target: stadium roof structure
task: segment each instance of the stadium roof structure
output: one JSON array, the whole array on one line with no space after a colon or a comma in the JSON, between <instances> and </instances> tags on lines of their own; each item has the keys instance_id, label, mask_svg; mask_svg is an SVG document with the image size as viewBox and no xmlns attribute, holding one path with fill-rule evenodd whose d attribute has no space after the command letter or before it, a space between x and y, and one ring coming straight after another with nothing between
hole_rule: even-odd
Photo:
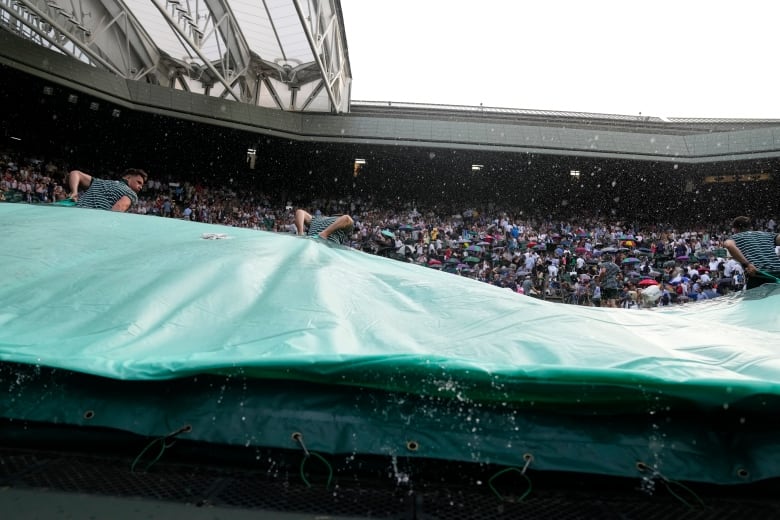
<instances>
[{"instance_id":1,"label":"stadium roof structure","mask_svg":"<svg viewBox=\"0 0 780 520\"><path fill-rule=\"evenodd\" d=\"M780 119L687 119L484 107L437 105L390 101L357 101L351 99L351 72L340 0L82 0L0 0L0 63L122 109L145 112L303 142L344 143L518 153L699 164L780 158Z\"/></svg>"},{"instance_id":2,"label":"stadium roof structure","mask_svg":"<svg viewBox=\"0 0 780 520\"><path fill-rule=\"evenodd\" d=\"M349 68L340 3L334 0L0 0L0 24L7 30L44 47L61 53L122 78L281 110L342 112L348 109L351 76Z\"/></svg>"}]
</instances>

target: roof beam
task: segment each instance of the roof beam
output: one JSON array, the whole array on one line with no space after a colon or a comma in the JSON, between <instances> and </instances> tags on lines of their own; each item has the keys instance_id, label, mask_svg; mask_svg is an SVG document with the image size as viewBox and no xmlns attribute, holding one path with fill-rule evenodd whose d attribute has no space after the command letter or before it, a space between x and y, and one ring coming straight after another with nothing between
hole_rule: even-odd
<instances>
[{"instance_id":1,"label":"roof beam","mask_svg":"<svg viewBox=\"0 0 780 520\"><path fill-rule=\"evenodd\" d=\"M232 69L238 78L231 83L237 85L241 88L240 96L244 102L251 102L256 99L260 86L257 72L258 66L258 58L253 54L229 4L227 0L203 0L210 12L217 30L225 43L226 48L223 60Z\"/></svg>"},{"instance_id":2,"label":"roof beam","mask_svg":"<svg viewBox=\"0 0 780 520\"><path fill-rule=\"evenodd\" d=\"M186 33L173 18L163 5L160 4L158 0L151 0L152 2L162 15L170 27L178 36L200 59L216 80L224 86L224 87L236 101L241 102L241 97L235 93L231 85L222 72L217 70L213 64L202 52L199 45Z\"/></svg>"},{"instance_id":3,"label":"roof beam","mask_svg":"<svg viewBox=\"0 0 780 520\"><path fill-rule=\"evenodd\" d=\"M17 8L9 8L10 0L0 0L0 22L10 31L20 36L31 40L45 48L58 50L62 53L80 61L88 63L94 66L103 65L102 63L96 63L97 57L86 55L77 47L59 27L48 22L45 17L41 17L37 11L31 9L16 1ZM110 70L110 64L104 64L106 68Z\"/></svg>"},{"instance_id":4,"label":"roof beam","mask_svg":"<svg viewBox=\"0 0 780 520\"><path fill-rule=\"evenodd\" d=\"M0 0L0 4L7 13L62 53L95 66L101 66L121 76L121 71L112 64L90 48L85 42L88 31L77 27L78 21L72 13L63 9L55 9L54 6L38 7L38 2L25 0L14 0L12 5L10 0Z\"/></svg>"},{"instance_id":5,"label":"roof beam","mask_svg":"<svg viewBox=\"0 0 780 520\"><path fill-rule=\"evenodd\" d=\"M25 25L54 48L76 59L108 70L126 79L139 79L151 72L156 72L160 63L159 54L151 38L146 34L121 0L78 0L71 2L63 0L0 0L0 6L20 21L23 17ZM165 77L168 70L163 70L161 75Z\"/></svg>"},{"instance_id":6,"label":"roof beam","mask_svg":"<svg viewBox=\"0 0 780 520\"><path fill-rule=\"evenodd\" d=\"M300 0L293 0L297 12L324 82L324 85L331 103L333 112L338 113L348 111L348 97L347 93L349 86L346 67L346 48L345 41L341 32L335 4L335 0L307 0L308 13L305 12Z\"/></svg>"},{"instance_id":7,"label":"roof beam","mask_svg":"<svg viewBox=\"0 0 780 520\"><path fill-rule=\"evenodd\" d=\"M192 91L252 104L293 111L310 110L340 113L349 111L349 69L339 1L332 0L0 0L0 23L23 38L129 80L139 80L172 88L192 87ZM246 14L253 25L244 25L245 20L237 18Z\"/></svg>"},{"instance_id":8,"label":"roof beam","mask_svg":"<svg viewBox=\"0 0 780 520\"><path fill-rule=\"evenodd\" d=\"M162 56L153 39L122 0L78 0L83 3L88 2L90 12L103 10L93 29L92 41L107 55L112 56L112 60L125 66L125 72L124 77L128 79L140 79L152 72L156 83L167 85L170 71L167 63L161 60Z\"/></svg>"},{"instance_id":9,"label":"roof beam","mask_svg":"<svg viewBox=\"0 0 780 520\"><path fill-rule=\"evenodd\" d=\"M249 68L252 57L252 53L229 5L225 0L203 0L209 10L215 22L215 25L226 45L226 53L228 61L230 65L238 75L243 75Z\"/></svg>"}]
</instances>

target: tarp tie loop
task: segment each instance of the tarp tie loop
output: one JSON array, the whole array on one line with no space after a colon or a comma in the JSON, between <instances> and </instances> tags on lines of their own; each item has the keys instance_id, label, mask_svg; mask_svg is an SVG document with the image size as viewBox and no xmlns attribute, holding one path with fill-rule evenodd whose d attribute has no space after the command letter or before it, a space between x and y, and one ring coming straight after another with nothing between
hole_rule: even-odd
<instances>
[{"instance_id":1,"label":"tarp tie loop","mask_svg":"<svg viewBox=\"0 0 780 520\"><path fill-rule=\"evenodd\" d=\"M135 471L136 466L147 451L149 451L155 444L159 443L159 450L155 457L144 467L144 471L148 471L162 456L166 449L172 447L175 443L175 437L183 433L189 433L192 429L192 425L187 424L174 431L164 436L156 438L146 445L142 451L138 454L131 465L131 473Z\"/></svg>"},{"instance_id":2,"label":"tarp tie loop","mask_svg":"<svg viewBox=\"0 0 780 520\"><path fill-rule=\"evenodd\" d=\"M684 505L690 509L696 509L697 505L701 507L706 507L704 501L691 489L680 482L669 479L659 471L645 463L640 461L635 465L640 473L650 472L648 478L660 480L664 485L670 494ZM692 497L699 504L692 504L674 489L679 488Z\"/></svg>"},{"instance_id":3,"label":"tarp tie loop","mask_svg":"<svg viewBox=\"0 0 780 520\"><path fill-rule=\"evenodd\" d=\"M525 463L522 468L515 466L505 468L495 473L488 481L488 485L490 489L501 501L508 502L521 502L532 492L532 483L526 472L534 459L533 454L527 453L523 456ZM518 498L511 500L507 498L498 491L493 484L494 480L503 475L510 472L516 472L525 480L527 487L524 491Z\"/></svg>"},{"instance_id":4,"label":"tarp tie loop","mask_svg":"<svg viewBox=\"0 0 780 520\"><path fill-rule=\"evenodd\" d=\"M320 461L328 469L328 477L326 483L326 489L329 489L333 478L333 471L332 467L326 459L317 453L312 451L309 451L303 441L303 435L299 432L294 432L292 435L292 439L298 443L299 443L304 452L304 456L300 465L300 477L307 487L312 488L311 484L305 474L305 465L308 460L313 457Z\"/></svg>"}]
</instances>

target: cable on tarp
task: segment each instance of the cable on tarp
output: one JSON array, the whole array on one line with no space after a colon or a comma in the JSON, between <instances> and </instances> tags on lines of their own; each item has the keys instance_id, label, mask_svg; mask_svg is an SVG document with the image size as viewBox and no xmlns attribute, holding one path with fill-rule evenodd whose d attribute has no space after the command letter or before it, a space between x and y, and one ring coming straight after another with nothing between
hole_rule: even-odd
<instances>
[{"instance_id":1,"label":"cable on tarp","mask_svg":"<svg viewBox=\"0 0 780 520\"><path fill-rule=\"evenodd\" d=\"M495 488L493 484L494 480L500 476L511 472L515 472L521 475L527 484L527 488L514 502L522 502L532 491L532 483L526 472L534 459L533 454L527 453L522 456L525 461L525 463L522 468L515 466L511 466L503 469L495 473L488 481L488 485L491 491L502 501L510 501Z\"/></svg>"},{"instance_id":2,"label":"cable on tarp","mask_svg":"<svg viewBox=\"0 0 780 520\"><path fill-rule=\"evenodd\" d=\"M155 457L144 467L144 472L150 469L162 456L166 449L172 447L175 443L175 439L179 434L192 432L192 425L186 424L180 428L164 436L153 439L135 458L131 465L131 473L135 472L135 468L145 453L151 449L155 444L159 444L159 450Z\"/></svg>"},{"instance_id":3,"label":"cable on tarp","mask_svg":"<svg viewBox=\"0 0 780 520\"><path fill-rule=\"evenodd\" d=\"M670 479L665 476L656 469L641 461L636 463L637 470L641 473L650 472L649 479L659 479L664 485L670 494L684 505L690 509L696 509L697 507L707 507L704 502L693 490L681 483ZM699 504L692 504L674 489L679 488L692 497Z\"/></svg>"},{"instance_id":4,"label":"cable on tarp","mask_svg":"<svg viewBox=\"0 0 780 520\"><path fill-rule=\"evenodd\" d=\"M300 465L300 475L302 480L306 485L307 487L312 488L311 484L305 475L305 466L307 461L312 457L317 459L325 465L328 471L328 477L326 483L326 489L329 489L333 478L333 469L329 462L323 457L317 453L308 450L303 440L303 434L299 432L294 432L292 435L292 439L300 445L304 452L304 456Z\"/></svg>"}]
</instances>

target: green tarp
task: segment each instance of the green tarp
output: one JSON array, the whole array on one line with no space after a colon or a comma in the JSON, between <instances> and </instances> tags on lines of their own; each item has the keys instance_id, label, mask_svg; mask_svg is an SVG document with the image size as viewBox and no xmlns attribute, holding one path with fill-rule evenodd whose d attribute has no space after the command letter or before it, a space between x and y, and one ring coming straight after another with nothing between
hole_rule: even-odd
<instances>
[{"instance_id":1,"label":"green tarp","mask_svg":"<svg viewBox=\"0 0 780 520\"><path fill-rule=\"evenodd\" d=\"M44 446L63 440L67 432L101 431L100 442L141 453L151 438L162 438L187 426L191 429L177 436L175 440L207 443L212 454L224 446L242 448L247 461L255 461L259 451L268 448L304 453L292 434L300 433L308 450L323 454L332 465L343 466L347 474L358 473L368 455L403 461L405 465L440 460L473 463L485 483L497 466L523 466L526 453L534 457L530 471L560 471L651 479L654 471L668 479L724 484L741 484L780 476L780 430L770 428L779 400L768 401L769 421L733 408L704 414L668 407L649 393L645 404L626 414L598 413L591 410L568 414L507 403L487 403L332 385L258 379L242 376L205 376L159 381L120 381L34 367L0 366L0 380L11 383L7 399L0 403L0 416L9 418L29 438ZM34 427L42 423L62 428L47 434ZM153 449L142 458L141 467L153 461L158 449ZM144 437L132 441L111 432L131 432ZM0 446L10 432L0 424ZM637 464L644 463L651 471L639 471ZM257 464L270 463L264 455Z\"/></svg>"},{"instance_id":2,"label":"green tarp","mask_svg":"<svg viewBox=\"0 0 780 520\"><path fill-rule=\"evenodd\" d=\"M731 298L674 307L664 312L601 309L549 303L462 277L293 236L166 219L72 208L4 204L0 206L3 282L0 288L0 359L62 368L116 379L149 380L240 370L250 376L305 380L479 399L503 400L534 399L539 403L572 401L565 388L570 383L628 387L629 393L639 385L664 389L671 395L718 404L752 394L780 394L780 291L773 285L762 299ZM590 395L578 395L579 403L625 402L626 396L596 390Z\"/></svg>"},{"instance_id":3,"label":"green tarp","mask_svg":"<svg viewBox=\"0 0 780 520\"><path fill-rule=\"evenodd\" d=\"M252 443L290 447L289 430L296 421L317 429L320 449L330 453L390 453L372 442L349 436L361 428L382 440L382 428L436 438L440 449L415 455L508 464L517 459L517 446L547 439L557 447L539 467L622 474L614 465L635 473L634 459L657 459L659 449L645 449L656 434L650 426L660 414L737 414L733 421L770 414L780 400L780 287L769 284L748 294L656 310L592 308L545 302L462 277L293 236L152 217L63 207L0 203L0 266L0 358L10 367L29 366L33 376L16 382L6 369L2 379L20 392L0 410L0 417L66 424L98 424L63 412L71 398L73 410L95 409L102 402L99 424L146 435L161 435L186 421L202 441L240 443L253 430ZM665 455L677 477L719 482L744 481L731 458L717 460L718 468L697 465L728 447L744 465L756 460L749 478L780 476L780 464L764 458L761 435L727 436L695 445L697 421L691 416L668 427L679 430L675 449L666 442ZM217 403L219 379L263 385L263 392ZM149 400L150 388L176 388L178 379L199 390L158 401ZM35 376L41 368L73 375L57 394L53 382ZM276 409L290 421L271 427L260 410ZM101 380L114 381L114 393L96 390ZM358 395L371 396L371 407L352 403ZM230 418L216 419L221 406L230 408ZM407 409L397 401L428 404ZM510 430L521 415L523 431ZM262 416L265 426L246 424ZM597 461L615 455L620 461Z\"/></svg>"}]
</instances>

